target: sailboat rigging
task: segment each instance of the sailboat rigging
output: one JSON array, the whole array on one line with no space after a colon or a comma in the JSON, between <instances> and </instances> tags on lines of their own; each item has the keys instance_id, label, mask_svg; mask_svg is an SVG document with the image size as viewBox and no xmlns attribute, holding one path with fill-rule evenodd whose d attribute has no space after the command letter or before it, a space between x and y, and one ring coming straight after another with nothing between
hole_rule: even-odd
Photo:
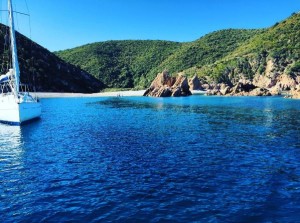
<instances>
[{"instance_id":1,"label":"sailboat rigging","mask_svg":"<svg viewBox=\"0 0 300 223\"><path fill-rule=\"evenodd\" d=\"M12 4L12 0L8 0L9 27L10 44L12 65L8 72L6 74L0 75L0 122L11 124L20 125L24 123L40 117L41 113L41 106L40 102L29 93L28 88L20 88L20 69L19 65L17 47L16 40L16 36L14 22L14 13Z\"/></svg>"}]
</instances>

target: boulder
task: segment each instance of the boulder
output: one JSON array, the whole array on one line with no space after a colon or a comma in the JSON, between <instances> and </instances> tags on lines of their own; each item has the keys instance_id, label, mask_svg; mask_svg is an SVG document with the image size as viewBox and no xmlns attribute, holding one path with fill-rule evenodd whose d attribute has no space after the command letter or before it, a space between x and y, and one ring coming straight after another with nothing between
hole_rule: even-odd
<instances>
[{"instance_id":1,"label":"boulder","mask_svg":"<svg viewBox=\"0 0 300 223\"><path fill-rule=\"evenodd\" d=\"M281 75L277 73L272 76L260 75L254 78L253 83L256 86L263 88L275 88L273 87L279 88L282 90L289 90L296 86L297 84L297 78L295 79L289 75L285 74L284 74Z\"/></svg>"},{"instance_id":2,"label":"boulder","mask_svg":"<svg viewBox=\"0 0 300 223\"><path fill-rule=\"evenodd\" d=\"M221 87L220 91L221 95L226 95L230 93L231 88L228 86L227 86L223 88Z\"/></svg>"},{"instance_id":3,"label":"boulder","mask_svg":"<svg viewBox=\"0 0 300 223\"><path fill-rule=\"evenodd\" d=\"M213 90L218 91L221 89L221 84L215 84L213 88Z\"/></svg>"},{"instance_id":4,"label":"boulder","mask_svg":"<svg viewBox=\"0 0 300 223\"><path fill-rule=\"evenodd\" d=\"M207 90L205 94L205 95L210 96L219 94L218 93L218 91L216 90Z\"/></svg>"},{"instance_id":5,"label":"boulder","mask_svg":"<svg viewBox=\"0 0 300 223\"><path fill-rule=\"evenodd\" d=\"M249 82L245 83L242 83L240 82L236 84L231 90L231 95L244 95L244 92L249 92L256 88L256 86Z\"/></svg>"},{"instance_id":6,"label":"boulder","mask_svg":"<svg viewBox=\"0 0 300 223\"><path fill-rule=\"evenodd\" d=\"M249 96L270 96L272 95L268 89L264 88L255 88L255 89L249 92L248 95Z\"/></svg>"},{"instance_id":7,"label":"boulder","mask_svg":"<svg viewBox=\"0 0 300 223\"><path fill-rule=\"evenodd\" d=\"M298 85L289 92L290 99L291 98L296 99L300 99L300 84Z\"/></svg>"},{"instance_id":8,"label":"boulder","mask_svg":"<svg viewBox=\"0 0 300 223\"><path fill-rule=\"evenodd\" d=\"M203 84L202 87L205 91L206 89L206 91L211 89L211 86L208 84Z\"/></svg>"},{"instance_id":9,"label":"boulder","mask_svg":"<svg viewBox=\"0 0 300 223\"><path fill-rule=\"evenodd\" d=\"M149 88L145 91L144 96L161 97L168 97L172 96L174 97L187 96L191 95L189 88L188 80L184 75L180 74L175 78L176 77L171 77L167 71L165 71L161 73L157 75L157 76L151 84Z\"/></svg>"},{"instance_id":10,"label":"boulder","mask_svg":"<svg viewBox=\"0 0 300 223\"><path fill-rule=\"evenodd\" d=\"M274 87L269 89L269 92L274 96L281 95L282 91L282 89L277 85L275 86Z\"/></svg>"},{"instance_id":11,"label":"boulder","mask_svg":"<svg viewBox=\"0 0 300 223\"><path fill-rule=\"evenodd\" d=\"M153 96L158 97L170 97L172 95L172 91L171 90L169 87L161 87L157 93L157 94Z\"/></svg>"},{"instance_id":12,"label":"boulder","mask_svg":"<svg viewBox=\"0 0 300 223\"><path fill-rule=\"evenodd\" d=\"M176 78L170 76L168 72L166 71L163 72L158 74L157 76L152 83L151 82L150 88L160 88L162 86L168 86L170 87L175 83L176 79Z\"/></svg>"},{"instance_id":13,"label":"boulder","mask_svg":"<svg viewBox=\"0 0 300 223\"><path fill-rule=\"evenodd\" d=\"M282 74L284 75L280 75L277 80L276 86L281 89L284 90L289 90L295 87L296 87L297 83L295 79L290 76L286 74Z\"/></svg>"},{"instance_id":14,"label":"boulder","mask_svg":"<svg viewBox=\"0 0 300 223\"><path fill-rule=\"evenodd\" d=\"M176 79L175 83L173 84L172 88L176 90L178 88L180 88L182 93L185 94L191 94L190 90L188 89L190 88L188 83L188 79L183 75L181 74L180 73Z\"/></svg>"},{"instance_id":15,"label":"boulder","mask_svg":"<svg viewBox=\"0 0 300 223\"><path fill-rule=\"evenodd\" d=\"M173 91L171 96L174 97L180 97L181 95L181 89L182 88L178 87Z\"/></svg>"},{"instance_id":16,"label":"boulder","mask_svg":"<svg viewBox=\"0 0 300 223\"><path fill-rule=\"evenodd\" d=\"M253 84L256 86L263 88L271 88L275 86L277 82L275 78L274 80L274 77L268 77L264 75L260 75L256 77L253 80Z\"/></svg>"},{"instance_id":17,"label":"boulder","mask_svg":"<svg viewBox=\"0 0 300 223\"><path fill-rule=\"evenodd\" d=\"M207 95L220 95L241 96L271 96L271 94L269 90L265 88L259 88L254 85L250 82L246 82L242 83L240 82L231 88L225 84L218 85L212 90L208 90L206 94Z\"/></svg>"},{"instance_id":18,"label":"boulder","mask_svg":"<svg viewBox=\"0 0 300 223\"><path fill-rule=\"evenodd\" d=\"M191 90L203 90L202 86L201 88L201 83L198 77L197 76L196 74L195 76L190 79L189 78L189 83L188 83L190 87Z\"/></svg>"}]
</instances>

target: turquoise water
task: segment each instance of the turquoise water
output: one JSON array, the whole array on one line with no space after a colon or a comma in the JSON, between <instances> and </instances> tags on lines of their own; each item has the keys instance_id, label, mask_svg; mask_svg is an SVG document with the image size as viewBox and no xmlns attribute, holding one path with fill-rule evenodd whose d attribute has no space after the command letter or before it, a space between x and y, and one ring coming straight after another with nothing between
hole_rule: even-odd
<instances>
[{"instance_id":1,"label":"turquoise water","mask_svg":"<svg viewBox=\"0 0 300 223\"><path fill-rule=\"evenodd\" d=\"M300 101L280 98L218 97L193 96L186 98L146 98L140 97L45 99L41 100L43 108L42 120L20 127L0 125L0 222L169 222L300 222Z\"/></svg>"}]
</instances>

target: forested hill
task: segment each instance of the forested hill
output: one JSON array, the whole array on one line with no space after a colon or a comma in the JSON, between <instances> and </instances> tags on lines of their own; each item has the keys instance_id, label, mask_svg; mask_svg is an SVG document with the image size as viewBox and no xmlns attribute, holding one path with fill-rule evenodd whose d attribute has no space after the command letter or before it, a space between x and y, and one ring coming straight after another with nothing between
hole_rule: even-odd
<instances>
[{"instance_id":1,"label":"forested hill","mask_svg":"<svg viewBox=\"0 0 300 223\"><path fill-rule=\"evenodd\" d=\"M300 75L300 13L294 13L291 17L269 28L264 30L245 41L238 47L224 57L210 64L200 67L193 67L185 71L187 73L196 73L201 77L209 77L214 80L220 82L225 82L225 79L232 81L237 80L241 78L245 78L249 80L257 79L261 76L271 79L275 79L279 75L285 74L297 80Z\"/></svg>"},{"instance_id":2,"label":"forested hill","mask_svg":"<svg viewBox=\"0 0 300 223\"><path fill-rule=\"evenodd\" d=\"M52 92L74 92L89 93L101 91L105 86L101 81L95 78L87 72L71 64L64 61L51 52L22 35L17 32L17 44L21 76L21 82L32 85L34 85L37 91ZM0 70L1 74L5 74L10 66L8 64L10 60L10 53L8 44L8 40L4 38L8 32L8 28L0 23Z\"/></svg>"},{"instance_id":3,"label":"forested hill","mask_svg":"<svg viewBox=\"0 0 300 223\"><path fill-rule=\"evenodd\" d=\"M138 41L129 40L125 41L111 41L95 43L63 51L55 52L58 56L90 73L110 87L131 87L144 88L149 85L156 75L158 73L166 69L172 72L177 72L195 66L210 64L217 60L222 58L234 50L246 40L261 32L260 30L235 30L232 29L215 32L207 35L193 42L183 43L164 41L154 41L150 40Z\"/></svg>"},{"instance_id":4,"label":"forested hill","mask_svg":"<svg viewBox=\"0 0 300 223\"><path fill-rule=\"evenodd\" d=\"M179 50L183 44L175 42L163 41L154 41L150 40L140 41L127 40L123 41L111 41L95 43L86 45L69 50L56 52L56 54L64 60L82 68L84 70L90 73L95 77L102 81L109 87L128 87L130 88L139 86L144 87L148 85L150 80L149 74L153 73L153 69L158 67L169 57Z\"/></svg>"},{"instance_id":5,"label":"forested hill","mask_svg":"<svg viewBox=\"0 0 300 223\"><path fill-rule=\"evenodd\" d=\"M95 43L55 53L64 60L77 66L90 73L110 87L131 87L144 88L148 86L154 78L157 73L167 69L174 74L182 71L189 76L197 75L208 82L233 82L240 78L245 78L251 80L258 75L269 75L266 71L268 61L272 61L274 73L279 72L282 74L297 75L299 65L300 33L300 14L294 13L291 17L269 28L257 30L232 29L217 31L209 34L193 42L183 43L164 41L153 41L149 40L141 41L111 41Z\"/></svg>"},{"instance_id":6,"label":"forested hill","mask_svg":"<svg viewBox=\"0 0 300 223\"><path fill-rule=\"evenodd\" d=\"M190 43L183 44L181 48L172 55L164 60L162 64L154 70L154 73L161 72L161 70L166 69L171 72L175 72L183 71L192 67L198 68L215 63L217 61L221 60L232 53L241 46L248 40L257 35L264 32L263 30L230 29L226 30L216 31L205 36L197 40Z\"/></svg>"}]
</instances>

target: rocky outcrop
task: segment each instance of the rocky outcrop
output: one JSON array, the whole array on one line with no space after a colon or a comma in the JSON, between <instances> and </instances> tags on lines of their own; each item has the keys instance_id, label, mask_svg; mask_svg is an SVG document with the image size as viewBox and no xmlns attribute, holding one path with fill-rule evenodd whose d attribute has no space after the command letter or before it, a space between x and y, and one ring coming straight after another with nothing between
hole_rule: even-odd
<instances>
[{"instance_id":1,"label":"rocky outcrop","mask_svg":"<svg viewBox=\"0 0 300 223\"><path fill-rule=\"evenodd\" d=\"M191 90L203 90L203 86L202 88L201 83L197 75L193 76L193 77L189 79L189 85Z\"/></svg>"},{"instance_id":2,"label":"rocky outcrop","mask_svg":"<svg viewBox=\"0 0 300 223\"><path fill-rule=\"evenodd\" d=\"M272 95L280 95L282 91L288 91L295 88L299 82L298 81L297 82L298 78L297 76L295 79L289 75L285 74L279 75L281 74L276 74L278 75L268 76L263 76L261 75L255 78L254 77L253 84L261 88L268 88L269 90Z\"/></svg>"},{"instance_id":3,"label":"rocky outcrop","mask_svg":"<svg viewBox=\"0 0 300 223\"><path fill-rule=\"evenodd\" d=\"M173 86L174 82L175 84L176 78L170 76L168 72L166 71L165 71L161 73L157 75L157 76L151 84L150 88L159 88L163 86Z\"/></svg>"},{"instance_id":4,"label":"rocky outcrop","mask_svg":"<svg viewBox=\"0 0 300 223\"><path fill-rule=\"evenodd\" d=\"M161 97L176 97L187 96L191 95L189 88L188 80L183 74L179 74L175 79L175 77L171 77L167 71L165 71L161 73L157 75L157 76L148 89L145 91L144 96Z\"/></svg>"},{"instance_id":5,"label":"rocky outcrop","mask_svg":"<svg viewBox=\"0 0 300 223\"><path fill-rule=\"evenodd\" d=\"M288 94L290 98L300 98L300 89L297 77L292 76L285 74L279 75L281 74L272 75L268 77L261 75L256 77L252 82L244 78L240 78L240 79L234 86L231 82L225 83L209 83L202 84L197 76L195 76L189 80L181 73L176 77L171 77L168 72L165 71L157 75L157 76L145 93L144 96L165 97L174 97L187 96L191 94L190 89L197 90L206 90L206 95L233 96L267 96L280 95L284 91L292 89ZM273 64L269 63L268 73L270 74L273 68Z\"/></svg>"},{"instance_id":6,"label":"rocky outcrop","mask_svg":"<svg viewBox=\"0 0 300 223\"><path fill-rule=\"evenodd\" d=\"M270 87L269 92L272 94L270 95L276 96L277 95L281 95L282 94L282 90L279 86L275 86L271 88Z\"/></svg>"},{"instance_id":7,"label":"rocky outcrop","mask_svg":"<svg viewBox=\"0 0 300 223\"><path fill-rule=\"evenodd\" d=\"M285 74L279 75L281 74L275 74L272 76L260 75L254 78L253 83L255 85L259 87L266 88L272 88L276 86L276 87L281 89L282 90L289 90L293 88L297 85L297 81L289 75Z\"/></svg>"},{"instance_id":8,"label":"rocky outcrop","mask_svg":"<svg viewBox=\"0 0 300 223\"><path fill-rule=\"evenodd\" d=\"M251 91L247 93L249 94L245 94L245 96L272 96L272 95L268 89L264 88L256 88Z\"/></svg>"},{"instance_id":9,"label":"rocky outcrop","mask_svg":"<svg viewBox=\"0 0 300 223\"><path fill-rule=\"evenodd\" d=\"M211 95L230 96L271 96L271 94L268 89L264 88L260 88L256 86L249 82L245 83L242 83L240 82L231 88L230 86L223 84L221 84L219 88L215 88L212 90L208 90L206 94L207 95Z\"/></svg>"},{"instance_id":10,"label":"rocky outcrop","mask_svg":"<svg viewBox=\"0 0 300 223\"><path fill-rule=\"evenodd\" d=\"M245 94L243 93L248 93L256 88L256 86L249 82L245 83L243 83L239 82L238 84L234 86L231 90L231 93L230 94L234 95Z\"/></svg>"},{"instance_id":11,"label":"rocky outcrop","mask_svg":"<svg viewBox=\"0 0 300 223\"><path fill-rule=\"evenodd\" d=\"M253 80L253 84L256 86L263 88L271 88L275 86L277 82L274 76L258 75L260 76L256 76Z\"/></svg>"},{"instance_id":12,"label":"rocky outcrop","mask_svg":"<svg viewBox=\"0 0 300 223\"><path fill-rule=\"evenodd\" d=\"M289 92L289 96L287 97L295 99L300 99L300 84L298 85Z\"/></svg>"},{"instance_id":13,"label":"rocky outcrop","mask_svg":"<svg viewBox=\"0 0 300 223\"><path fill-rule=\"evenodd\" d=\"M219 91L220 91L221 95L225 95L229 94L231 89L230 86L226 85L227 84L222 84Z\"/></svg>"},{"instance_id":14,"label":"rocky outcrop","mask_svg":"<svg viewBox=\"0 0 300 223\"><path fill-rule=\"evenodd\" d=\"M280 75L277 79L277 81L276 86L282 90L289 90L295 88L297 84L296 80L294 79L290 76L286 74L282 74L284 75Z\"/></svg>"}]
</instances>

